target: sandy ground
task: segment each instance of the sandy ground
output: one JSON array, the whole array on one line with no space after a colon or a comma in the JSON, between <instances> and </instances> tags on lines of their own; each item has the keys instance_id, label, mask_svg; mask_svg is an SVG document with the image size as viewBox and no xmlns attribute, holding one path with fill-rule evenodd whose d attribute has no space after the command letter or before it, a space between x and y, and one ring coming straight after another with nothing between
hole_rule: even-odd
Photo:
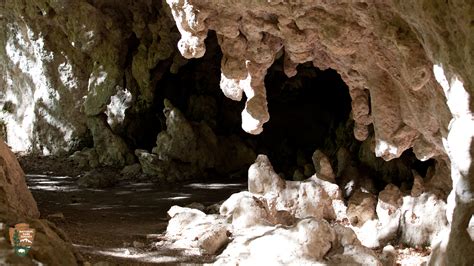
<instances>
[{"instance_id":1,"label":"sandy ground","mask_svg":"<svg viewBox=\"0 0 474 266\"><path fill-rule=\"evenodd\" d=\"M166 229L168 219L167 212L172 205L185 206L196 201L207 206L226 199L233 193L247 189L245 180L226 179L227 182L218 181L194 182L171 184L155 184L147 182L122 183L115 187L104 189L84 189L77 186L76 181L87 169L76 169L72 163L65 159L28 156L19 158L26 175L28 185L36 200L42 216L54 222L65 232L82 255L85 265L97 263L101 265L191 265L213 262L213 256L198 256L186 250L174 250L155 244L163 238L162 234ZM397 265L424 265L430 253L429 248L413 248L396 245ZM111 169L104 169L104 175L119 175L119 171ZM382 250L374 250L380 254Z\"/></svg>"},{"instance_id":2,"label":"sandy ground","mask_svg":"<svg viewBox=\"0 0 474 266\"><path fill-rule=\"evenodd\" d=\"M166 229L168 219L167 212L171 206L176 205L184 206L197 201L207 206L226 199L233 193L246 189L246 183L229 180L225 183L218 183L211 180L204 182L194 182L166 185L159 185L145 182L135 183L123 183L113 188L101 189L81 189L76 184L77 176L83 173L81 169L77 169L67 160L39 157L24 157L19 160L25 171L28 185L36 200L42 216L54 222L67 233L70 239L82 254L86 263L108 262L121 265L175 265L179 263L199 263L212 262L212 257L197 257L182 250L171 250L153 245ZM106 173L113 174L113 170Z\"/></svg>"}]
</instances>

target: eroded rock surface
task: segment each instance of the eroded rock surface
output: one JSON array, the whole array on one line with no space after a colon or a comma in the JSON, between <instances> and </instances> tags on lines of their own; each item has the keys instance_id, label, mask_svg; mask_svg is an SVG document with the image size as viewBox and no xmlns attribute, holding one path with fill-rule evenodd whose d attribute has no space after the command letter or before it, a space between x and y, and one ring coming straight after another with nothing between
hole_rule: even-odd
<instances>
[{"instance_id":1,"label":"eroded rock surface","mask_svg":"<svg viewBox=\"0 0 474 266\"><path fill-rule=\"evenodd\" d=\"M416 144L425 143L432 146L431 153L423 154L422 149L415 150L421 158L443 153L441 140L435 132L445 132L450 115L443 100L442 91L431 73L431 65L415 35L395 11L381 3L363 3L325 4L317 2L299 3L273 3L253 2L248 5L237 5L219 2L192 2L186 5L180 1L167 0L181 35L178 47L185 58L200 58L205 51L204 41L209 30L216 30L225 59L221 65L222 73L221 90L232 99L239 100L243 92L247 97L247 103L242 115L242 127L248 132L256 134L262 132L262 126L269 118L266 101L263 77L271 64L284 53L285 60L285 72L289 77L294 75L298 64L310 61L317 67L337 69L349 87L352 100L353 117L356 122L354 132L357 139L364 140L369 136L368 126L372 123L375 129L377 155L388 159L400 156L402 152ZM421 105L437 111L437 116L425 111L417 112ZM390 35L397 30L405 34ZM372 103L369 108L369 94Z\"/></svg>"},{"instance_id":2,"label":"eroded rock surface","mask_svg":"<svg viewBox=\"0 0 474 266\"><path fill-rule=\"evenodd\" d=\"M199 177L205 174L208 169L214 168L221 173L229 173L249 164L255 157L255 152L250 148L237 137L218 137L210 127L203 121L199 123L195 123L188 120L180 110L174 106L169 100L164 100L165 107L163 111L166 118L166 130L159 133L156 142L156 147L154 147L152 153L142 150L136 150L135 153L139 160L144 173L157 177L162 180L172 181L183 180Z\"/></svg>"},{"instance_id":3,"label":"eroded rock surface","mask_svg":"<svg viewBox=\"0 0 474 266\"><path fill-rule=\"evenodd\" d=\"M0 140L0 228L0 264L7 265L37 265L37 262L52 265L76 265L80 256L75 252L71 242L64 233L53 224L48 221L43 219L39 219L39 213L36 203L26 185L24 174L17 160L14 155L2 140ZM13 248L8 240L9 238L9 227L13 227L18 223L28 223L30 227L36 229L36 235L31 249L27 257L20 257L13 252Z\"/></svg>"},{"instance_id":4,"label":"eroded rock surface","mask_svg":"<svg viewBox=\"0 0 474 266\"><path fill-rule=\"evenodd\" d=\"M25 180L25 175L13 153L10 150L6 144L0 138L0 186L3 206L7 208L6 211L13 213L19 216L33 218L38 218L40 214L36 205L36 203L31 193L28 189Z\"/></svg>"},{"instance_id":5,"label":"eroded rock surface","mask_svg":"<svg viewBox=\"0 0 474 266\"><path fill-rule=\"evenodd\" d=\"M384 1L339 3L314 1L183 1L179 0L122 2L118 1L100 1L4 0L0 4L2 32L0 36L0 59L4 75L0 78L1 93L0 132L15 150L52 154L85 149L76 156L82 164L94 167L105 165L125 166L140 161L142 171L168 181L184 179L213 168L222 173L233 171L252 160L252 152L241 139L217 135L214 131L217 102L206 95L193 95L187 107L192 121L177 115L153 131L143 124L160 122L154 111L170 86L157 86L163 76L175 73L187 62L179 54L188 59L202 57L211 46L221 63L220 88L225 96L238 102L245 96L241 127L250 134L259 134L270 117L265 79L269 69L278 60L283 62L282 70L289 78L297 75L297 66L307 62L320 69L336 69L349 88L354 138L363 142L360 149L351 149L352 144L341 147L337 153L338 166L330 170L328 162L335 154L316 154L314 166L300 165L289 174L300 181L316 172L317 179L342 182L342 196L358 201L359 192L377 194L372 178L353 163L362 163L381 172L381 179L390 184L394 175L404 180L398 192L393 187L379 193L375 216L373 211L374 199L368 204L370 215L353 214L364 222L360 229L385 225L387 229L369 241L377 246L401 226L413 224L417 230L407 230L403 237L408 242L434 241L429 236L411 236L411 232L438 231L445 222L445 212L449 231L434 252L433 263L473 264L473 244L466 230L473 215L474 201L472 168L474 127L471 96L473 89L472 61L473 41L472 27L474 4L469 1ZM294 208L314 208L303 202L293 203L291 197L306 198L308 193L318 199L331 198L333 207L339 200L319 182L294 183L282 181L271 169L271 180L284 187L276 191L279 199ZM420 161L435 160L425 175L419 176L403 163L393 161L382 166L375 156L388 160L400 157L411 151ZM418 207L437 205L434 213L443 216L432 229L418 218ZM111 113L117 99L126 99L119 116ZM155 150L144 140L149 131L153 139L159 133ZM232 152L238 154L236 160L219 160ZM397 209L402 198L402 210L415 209L411 216ZM406 194L413 175L415 184L410 195ZM205 43L207 36L215 36L214 46ZM187 89L179 87L176 93L178 99ZM344 209L339 203L338 219L343 217ZM254 184L257 192L268 183ZM173 113L180 114L175 107L167 107ZM446 207L442 204L449 193Z\"/></svg>"}]
</instances>

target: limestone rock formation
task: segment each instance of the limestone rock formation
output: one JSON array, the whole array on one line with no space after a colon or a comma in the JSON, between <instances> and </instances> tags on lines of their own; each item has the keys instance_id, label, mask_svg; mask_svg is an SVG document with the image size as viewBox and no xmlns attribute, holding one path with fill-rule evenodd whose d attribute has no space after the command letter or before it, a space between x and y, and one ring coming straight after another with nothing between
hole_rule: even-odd
<instances>
[{"instance_id":1,"label":"limestone rock formation","mask_svg":"<svg viewBox=\"0 0 474 266\"><path fill-rule=\"evenodd\" d=\"M371 135L369 125L373 125L375 140L374 149L376 156L389 160L398 157L410 147L421 161L438 156L437 161L450 160L453 190L450 194L448 206L448 216L451 223L451 235L439 252L462 264L474 261L473 256L460 256L455 246L462 246L466 252L474 246L466 231L474 205L471 168L473 126L470 96L473 86L472 63L472 24L473 4L460 1L439 3L425 0L410 4L404 1L331 3L327 2L253 2L246 4L216 1L189 1L167 0L181 35L179 50L185 58L197 58L202 56L206 50L204 42L210 29L217 33L224 56L221 66L222 72L221 88L225 95L235 100L240 100L243 92L248 98L242 117L242 128L249 133L257 134L262 131L262 126L269 118L263 77L269 67L278 57L285 56L285 73L289 76L295 75L298 64L311 60L316 67L337 69L349 87L352 103L352 114L355 121L354 138L363 141ZM444 255L434 255L433 260L444 257Z\"/></svg>"},{"instance_id":2,"label":"limestone rock formation","mask_svg":"<svg viewBox=\"0 0 474 266\"><path fill-rule=\"evenodd\" d=\"M207 78L207 73L196 73L200 78L186 80L193 86L207 92L184 99L190 88L174 86L172 77L189 59L211 54L215 62L220 61L220 70L214 83L220 85L223 95L235 101L246 100L241 115L241 127L250 134L260 134L273 112L267 105L272 91L267 89L266 77L274 64L289 78L296 76L302 64L337 71L349 88L352 134L359 143L336 140L329 151L317 146L314 158L314 170L306 163L288 171L297 181L314 176L305 182L285 182L261 157L257 163L265 167L254 167L249 191L261 196L273 193L290 207L286 211L316 208L296 199L330 199L333 203L324 205L335 212L322 216L341 218L348 213L353 221L355 216L364 224L354 229L358 235L372 227L378 232L362 243L378 247L400 229L404 241L415 243L433 242L433 236L447 224L447 230L433 250L432 263L472 264L474 260L474 243L466 230L474 213L474 175L472 170L474 125L473 118L473 24L474 2L461 0L441 1L424 0L414 1L391 0L383 1L225 1L173 0L101 1L2 0L0 7L0 67L3 74L0 79L0 133L15 151L57 154L83 150L74 156L82 166L96 167L106 165L122 167L139 161L143 172L168 181L185 179L213 169L220 174L236 171L252 162L256 156L246 141L235 134L219 136L215 119L229 106L209 92L216 87L197 83ZM428 170L415 173L403 156L410 153L429 165ZM433 212L441 218L432 227L419 218L426 206L436 206ZM160 103L171 94L187 104L175 103L190 116L186 118L176 107ZM118 116L110 111L122 91L127 91L127 103L119 108ZM363 199L369 199L368 215L352 213ZM358 164L377 170L377 177L369 176ZM343 204L342 196L358 203L351 207ZM347 254L368 253L356 248L347 248ZM166 111L166 126L158 113L164 106ZM339 184L341 192L321 180ZM15 202L15 196L9 192L5 194L9 202ZM381 192L376 190L392 182L401 188L390 185ZM273 199L266 203L270 211L277 200ZM16 210L28 216L28 211L14 205ZM248 196L247 204L259 205ZM164 77L168 77L167 84L158 84ZM157 135L156 148L151 152L154 140ZM222 158L235 153L235 159ZM373 179L383 180L379 187ZM206 61L205 70L212 68Z\"/></svg>"},{"instance_id":3,"label":"limestone rock formation","mask_svg":"<svg viewBox=\"0 0 474 266\"><path fill-rule=\"evenodd\" d=\"M243 142L236 136L223 137L215 135L214 131L203 121L199 123L195 123L188 120L180 110L174 106L169 100L165 99L164 104L165 107L163 111L166 118L166 129L158 134L156 142L156 146L151 153L141 150L136 150L135 153L139 160L144 173L149 175L156 176L161 180L173 181L194 178L205 174L206 170L214 168L221 173L229 173L249 164L254 160L255 156L254 152ZM228 156L232 154L232 158Z\"/></svg>"},{"instance_id":4,"label":"limestone rock formation","mask_svg":"<svg viewBox=\"0 0 474 266\"><path fill-rule=\"evenodd\" d=\"M318 150L316 150L313 155L312 158L313 164L317 174L319 178L335 183L335 175L333 171L332 167L328 158L322 151Z\"/></svg>"},{"instance_id":5,"label":"limestone rock formation","mask_svg":"<svg viewBox=\"0 0 474 266\"><path fill-rule=\"evenodd\" d=\"M40 215L34 199L27 187L24 174L14 154L10 150L4 142L0 138L0 194L2 197L2 203L3 207L6 207L6 211L10 212L22 217L36 218Z\"/></svg>"},{"instance_id":6,"label":"limestone rock formation","mask_svg":"<svg viewBox=\"0 0 474 266\"><path fill-rule=\"evenodd\" d=\"M105 113L110 114L110 122L117 117L108 108L112 96L119 94L122 90L131 91L133 95L125 108L138 103L141 107L133 108L133 112L142 113L153 101L154 85L161 75L154 75L157 69L171 70L174 74L185 62L175 46L179 38L179 34L172 19L169 9L160 3L145 0L128 3L101 1L94 2L78 1L60 3L48 0L28 1L5 0L0 4L1 24L4 29L0 37L0 58L4 75L0 80L2 87L0 107L8 112L0 112L0 118L3 123L9 143L15 151L33 151L46 154L65 153L89 145L84 139L89 137L89 125L87 121Z\"/></svg>"},{"instance_id":7,"label":"limestone rock formation","mask_svg":"<svg viewBox=\"0 0 474 266\"><path fill-rule=\"evenodd\" d=\"M235 265L250 264L254 265L258 264L267 263L274 265L287 265L292 263L301 265L308 264L312 264L323 259L323 257L330 249L335 237L335 233L326 221L312 218L305 218L289 228L281 227L252 227L246 235L237 235L234 239L223 252L215 263L217 265ZM260 256L263 251L267 256Z\"/></svg>"},{"instance_id":8,"label":"limestone rock formation","mask_svg":"<svg viewBox=\"0 0 474 266\"><path fill-rule=\"evenodd\" d=\"M228 225L224 221L224 220L212 215L208 216L199 210L187 208L182 208L174 205L168 212L168 214L171 218L166 231L166 235L175 239L176 240L172 245L179 248L198 248L202 250L207 254L216 254L228 241L227 229Z\"/></svg>"},{"instance_id":9,"label":"limestone rock formation","mask_svg":"<svg viewBox=\"0 0 474 266\"><path fill-rule=\"evenodd\" d=\"M351 197L348 202L348 206L347 213L350 223L355 226L359 225L363 225L367 221L374 219L376 215L375 213L376 203L376 197L369 193L365 193L359 190L357 190Z\"/></svg>"},{"instance_id":10,"label":"limestone rock formation","mask_svg":"<svg viewBox=\"0 0 474 266\"><path fill-rule=\"evenodd\" d=\"M295 4L253 2L248 5L234 5L218 2L192 2L185 6L183 2L167 0L181 34L179 44L180 52L187 58L201 57L205 51L204 40L209 30L215 30L220 38L219 42L225 58L222 65L222 80L230 79L230 82L221 82L224 93L237 100L244 91L248 101L242 114L244 130L255 134L261 132L262 126L270 117L267 110L263 77L271 64L284 52L286 73L290 76L294 75L296 65L311 60L314 65L324 69L330 67L339 71L345 82L349 85L353 104L353 116L356 122L355 131L356 138L363 140L368 137L368 125L374 124L377 143L377 155L388 159L397 157L412 145L421 141L431 143L438 154L442 153L441 139L434 136L436 132L444 129L439 125L447 125L450 115L442 99L442 92L429 71L429 62L408 26L389 8L382 9L381 4L352 4L332 5L315 2L303 5ZM431 108L439 107L437 117L415 112L401 112L399 105L406 105L413 111L417 108L415 103L407 101L411 98L419 102L429 100L429 104L423 103ZM390 30L394 31L398 28L402 29L406 35L389 36ZM385 20L378 20L377 10L384 10ZM423 78L414 78L410 77L405 73L416 73ZM399 47L406 47L406 53L399 57L400 52ZM241 19L231 20L227 14L232 14ZM383 76L385 87L381 86L380 77L376 73ZM383 42L388 37L392 39L393 43ZM401 60L409 60L415 64L406 64ZM372 101L369 109L369 94ZM429 95L437 95L437 97L425 97ZM367 34L367 29L374 34ZM432 125L438 125L436 129Z\"/></svg>"},{"instance_id":11,"label":"limestone rock formation","mask_svg":"<svg viewBox=\"0 0 474 266\"><path fill-rule=\"evenodd\" d=\"M200 249L201 253L218 254L215 265L232 265L269 263L274 265L329 263L357 263L371 265L381 265L380 259L373 251L361 245L352 229L338 224L330 224L326 219L331 220L335 219L331 203L331 198L340 200L342 192L327 194L338 185L319 179L315 176L303 182L283 181L274 171L266 155L259 155L254 163L249 169L249 190L234 194L222 204L218 215L214 214L207 215L199 210L174 206L169 210L170 219L166 233L170 246L188 249ZM327 216L326 210L332 210L331 214ZM211 238L213 245L207 244Z\"/></svg>"},{"instance_id":12,"label":"limestone rock formation","mask_svg":"<svg viewBox=\"0 0 474 266\"><path fill-rule=\"evenodd\" d=\"M302 218L310 216L318 218L335 219L335 213L332 204L332 198L337 198L339 194L332 188L328 186L320 186L321 182L313 181L313 179L309 179L305 182L295 181L285 181L278 176L274 171L272 166L267 156L263 155L259 155L254 163L249 169L249 179L248 184L249 188L249 192L263 196L267 201L269 206L273 206L278 210L283 210L287 211L292 215L298 218ZM332 197L328 196L330 192Z\"/></svg>"},{"instance_id":13,"label":"limestone rock formation","mask_svg":"<svg viewBox=\"0 0 474 266\"><path fill-rule=\"evenodd\" d=\"M76 254L70 241L61 230L47 220L39 219L39 212L36 203L26 185L24 174L19 164L14 155L1 139L0 144L0 237L0 264L5 265L37 265L37 262L52 265L76 265L80 256ZM28 223L30 227L36 229L36 235L32 247L27 258L22 258L14 254L12 245L7 240L9 227L21 222Z\"/></svg>"},{"instance_id":14,"label":"limestone rock formation","mask_svg":"<svg viewBox=\"0 0 474 266\"><path fill-rule=\"evenodd\" d=\"M107 123L104 116L89 117L87 123L92 134L94 142L95 151L98 157L98 160L101 165L110 166L124 166L130 164L134 162L134 158L126 144L121 138L113 133Z\"/></svg>"},{"instance_id":15,"label":"limestone rock formation","mask_svg":"<svg viewBox=\"0 0 474 266\"><path fill-rule=\"evenodd\" d=\"M166 117L166 123L167 129L158 134L156 142L157 146L153 148L153 154L147 155L139 155L139 159L142 165L144 173L153 175L157 175L161 179L173 181L176 180L188 179L202 172L206 169L216 166L216 159L218 140L211 128L204 123L193 125L186 119L179 109L175 108L167 99L164 103L165 106L164 113ZM147 156L153 158L151 167L144 166ZM150 168L156 168L156 170L150 170Z\"/></svg>"}]
</instances>

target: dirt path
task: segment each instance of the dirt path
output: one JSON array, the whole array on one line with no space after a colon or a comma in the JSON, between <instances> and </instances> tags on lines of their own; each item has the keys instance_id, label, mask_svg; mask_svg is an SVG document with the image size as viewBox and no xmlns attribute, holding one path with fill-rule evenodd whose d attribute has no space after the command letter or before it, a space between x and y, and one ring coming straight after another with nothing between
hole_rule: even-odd
<instances>
[{"instance_id":1,"label":"dirt path","mask_svg":"<svg viewBox=\"0 0 474 266\"><path fill-rule=\"evenodd\" d=\"M246 189L246 184L242 182L234 182L225 184L213 182L164 185L159 186L152 183L130 183L107 189L81 189L76 184L78 171L64 161L55 163L50 161L40 163L42 158L32 159L20 160L27 174L27 181L40 210L42 218L48 218L54 222L67 233L71 240L83 255L84 260L92 263L103 261L124 265L175 264L181 262L190 262L195 263L212 261L211 257L197 257L180 250L164 250L155 247L151 244L166 229L167 221L167 212L171 206L176 205L184 206L193 202L198 202L207 206L228 198L233 193ZM73 175L64 175L68 168Z\"/></svg>"}]
</instances>

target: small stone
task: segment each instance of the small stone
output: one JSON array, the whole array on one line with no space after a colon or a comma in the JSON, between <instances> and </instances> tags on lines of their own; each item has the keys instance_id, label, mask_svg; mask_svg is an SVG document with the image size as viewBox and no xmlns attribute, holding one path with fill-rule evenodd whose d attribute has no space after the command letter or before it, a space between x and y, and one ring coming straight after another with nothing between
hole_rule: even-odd
<instances>
[{"instance_id":1,"label":"small stone","mask_svg":"<svg viewBox=\"0 0 474 266\"><path fill-rule=\"evenodd\" d=\"M136 248L141 248L145 247L145 244L142 242L137 241L133 241L133 247Z\"/></svg>"},{"instance_id":2,"label":"small stone","mask_svg":"<svg viewBox=\"0 0 474 266\"><path fill-rule=\"evenodd\" d=\"M46 217L49 219L58 220L65 220L65 218L62 212L57 212L59 213L50 214Z\"/></svg>"},{"instance_id":3,"label":"small stone","mask_svg":"<svg viewBox=\"0 0 474 266\"><path fill-rule=\"evenodd\" d=\"M127 180L129 180L134 178L140 175L141 170L141 166L139 163L135 163L135 164L125 166L122 170L121 173L122 179Z\"/></svg>"}]
</instances>

